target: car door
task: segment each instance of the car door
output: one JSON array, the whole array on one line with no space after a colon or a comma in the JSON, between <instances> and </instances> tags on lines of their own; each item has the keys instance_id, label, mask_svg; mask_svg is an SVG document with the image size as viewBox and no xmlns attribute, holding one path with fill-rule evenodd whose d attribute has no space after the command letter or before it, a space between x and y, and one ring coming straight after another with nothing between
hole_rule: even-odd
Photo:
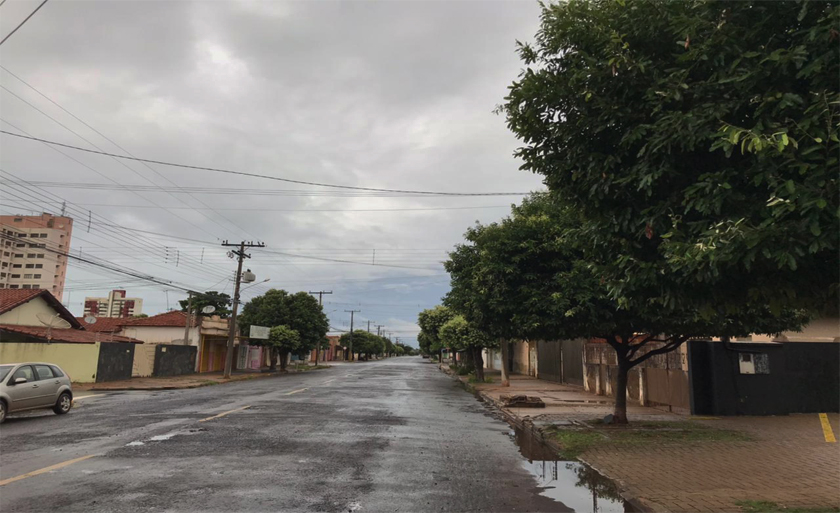
<instances>
[{"instance_id":1,"label":"car door","mask_svg":"<svg viewBox=\"0 0 840 513\"><path fill-rule=\"evenodd\" d=\"M39 391L37 400L39 406L51 406L55 404L57 400L57 395L60 384L60 382L53 372L51 367L47 365L36 365L33 366L38 379Z\"/></svg>"},{"instance_id":2,"label":"car door","mask_svg":"<svg viewBox=\"0 0 840 513\"><path fill-rule=\"evenodd\" d=\"M38 397L40 394L40 387L37 381L33 368L29 365L24 365L17 368L7 382L7 393L11 402L9 409L10 412L35 407L38 405ZM19 378L25 378L27 382L21 383L14 383Z\"/></svg>"}]
</instances>

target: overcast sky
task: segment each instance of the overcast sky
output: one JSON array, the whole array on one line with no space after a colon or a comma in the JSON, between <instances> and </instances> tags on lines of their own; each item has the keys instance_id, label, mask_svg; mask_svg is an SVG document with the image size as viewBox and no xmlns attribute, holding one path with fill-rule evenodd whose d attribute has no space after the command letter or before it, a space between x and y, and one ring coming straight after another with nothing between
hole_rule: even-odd
<instances>
[{"instance_id":1,"label":"overcast sky","mask_svg":"<svg viewBox=\"0 0 840 513\"><path fill-rule=\"evenodd\" d=\"M514 41L531 39L537 28L539 7L532 1L251 2L75 1L51 0L0 48L0 125L4 130L120 154L318 182L378 188L464 192L524 192L541 188L540 179L521 170L512 155L518 141L507 131L503 117L491 113L521 69ZM437 304L449 287L441 262L471 224L499 219L520 196L444 197L363 193L296 185L262 179L123 161L4 136L0 136L3 214L59 209L63 199L76 221L71 250L196 290L230 290L235 263L218 244L223 240L264 240L266 249L254 249L246 265L264 282L243 292L244 301L272 287L296 291L333 290L323 301L334 328L349 328L349 309L358 309L356 325L380 324L415 346L417 311ZM79 316L85 296L99 296L116 287L144 300L144 312L151 315L177 307L185 292L77 264L70 267L63 301ZM9 0L0 9L0 34L6 35L41 2ZM33 184L9 183L13 176ZM149 232L130 232L106 223ZM56 104L18 80L16 75Z\"/></svg>"}]
</instances>

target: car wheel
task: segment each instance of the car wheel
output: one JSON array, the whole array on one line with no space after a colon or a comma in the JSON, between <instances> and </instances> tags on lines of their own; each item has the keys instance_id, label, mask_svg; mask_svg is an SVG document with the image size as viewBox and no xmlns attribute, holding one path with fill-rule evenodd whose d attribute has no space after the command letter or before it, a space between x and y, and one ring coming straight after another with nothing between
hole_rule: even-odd
<instances>
[{"instance_id":1,"label":"car wheel","mask_svg":"<svg viewBox=\"0 0 840 513\"><path fill-rule=\"evenodd\" d=\"M1 424L5 421L6 415L6 404L4 401L0 400L0 424Z\"/></svg>"},{"instance_id":2,"label":"car wheel","mask_svg":"<svg viewBox=\"0 0 840 513\"><path fill-rule=\"evenodd\" d=\"M65 414L69 412L72 406L72 400L70 394L65 392L60 395L53 410L56 414Z\"/></svg>"}]
</instances>

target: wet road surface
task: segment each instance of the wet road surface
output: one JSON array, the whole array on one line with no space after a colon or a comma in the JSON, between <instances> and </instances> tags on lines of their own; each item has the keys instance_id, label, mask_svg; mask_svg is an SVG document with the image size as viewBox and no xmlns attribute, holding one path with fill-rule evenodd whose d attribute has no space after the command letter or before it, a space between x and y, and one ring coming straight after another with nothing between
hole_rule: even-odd
<instances>
[{"instance_id":1,"label":"wet road surface","mask_svg":"<svg viewBox=\"0 0 840 513\"><path fill-rule=\"evenodd\" d=\"M329 369L180 391L108 393L80 399L70 414L60 417L48 411L10 417L0 429L0 511L507 511L570 511L556 494L568 493L570 502L589 504L588 492L570 482L546 494L547 482L519 452L506 423L426 360L406 357L366 363L337 365Z\"/></svg>"}]
</instances>

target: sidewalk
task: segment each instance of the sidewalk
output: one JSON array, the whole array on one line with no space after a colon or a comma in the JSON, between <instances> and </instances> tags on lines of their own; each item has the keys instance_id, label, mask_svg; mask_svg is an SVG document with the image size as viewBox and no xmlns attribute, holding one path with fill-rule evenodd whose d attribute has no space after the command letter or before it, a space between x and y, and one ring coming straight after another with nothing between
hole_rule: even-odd
<instances>
[{"instance_id":1,"label":"sidewalk","mask_svg":"<svg viewBox=\"0 0 840 513\"><path fill-rule=\"evenodd\" d=\"M548 443L562 451L578 449L577 457L618 484L625 498L651 511L749 511L749 502L766 502L759 511L777 511L783 508L801 508L800 513L808 511L840 511L840 445L826 441L818 414L805 414L775 417L727 417L717 418L682 416L632 404L628 405L629 427L600 426L596 420L613 411L613 399L586 392L581 388L518 375L511 376L511 387L500 386L500 373L489 371L494 383L470 384L465 376L456 377L485 400L493 404L514 423L534 431ZM502 394L538 396L546 403L546 408L504 408L500 398ZM829 413L828 418L834 434L840 434L840 416Z\"/></svg>"},{"instance_id":2,"label":"sidewalk","mask_svg":"<svg viewBox=\"0 0 840 513\"><path fill-rule=\"evenodd\" d=\"M245 371L235 371L229 379L224 379L223 373L200 373L167 377L138 377L128 380L94 383L73 384L73 392L84 391L115 391L138 390L162 390L189 389L247 380L282 375L279 371L273 372L267 372L267 368L262 371L251 370ZM303 372L307 371L290 368L287 373ZM316 370L314 366L310 370Z\"/></svg>"}]
</instances>

